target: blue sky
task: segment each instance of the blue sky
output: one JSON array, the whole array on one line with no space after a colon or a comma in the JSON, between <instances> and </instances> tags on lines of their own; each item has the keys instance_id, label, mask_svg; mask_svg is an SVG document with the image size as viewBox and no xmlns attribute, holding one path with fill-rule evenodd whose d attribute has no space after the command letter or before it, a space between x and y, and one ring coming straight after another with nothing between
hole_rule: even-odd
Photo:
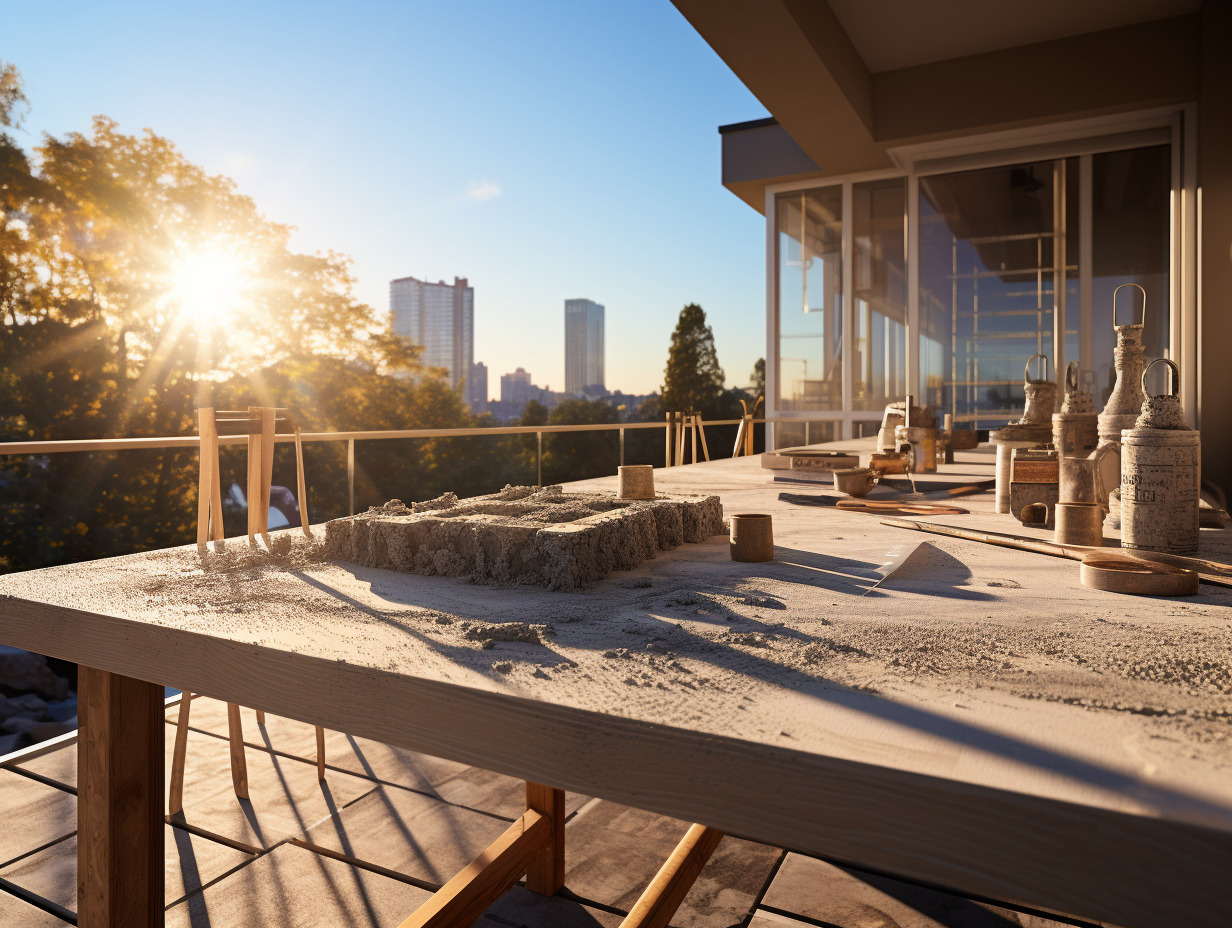
<instances>
[{"instance_id":1,"label":"blue sky","mask_svg":"<svg viewBox=\"0 0 1232 928\"><path fill-rule=\"evenodd\" d=\"M432 280L468 276L475 288L476 358L489 364L491 393L499 391L499 375L523 365L540 385L563 388L563 301L588 297L607 306L607 386L646 393L660 384L671 330L682 305L698 301L708 312L729 384L744 384L764 347L764 227L760 216L720 186L718 125L766 116L766 112L667 0L482 2L265 2L193 4L73 1L66 4L5 4L0 10L0 56L23 71L32 108L18 138L29 147L45 132L87 131L92 114L107 114L129 133L150 127L211 172L228 174L272 219L297 226L296 248L345 252L353 257L359 297L385 311L390 278L411 275Z\"/></svg>"}]
</instances>

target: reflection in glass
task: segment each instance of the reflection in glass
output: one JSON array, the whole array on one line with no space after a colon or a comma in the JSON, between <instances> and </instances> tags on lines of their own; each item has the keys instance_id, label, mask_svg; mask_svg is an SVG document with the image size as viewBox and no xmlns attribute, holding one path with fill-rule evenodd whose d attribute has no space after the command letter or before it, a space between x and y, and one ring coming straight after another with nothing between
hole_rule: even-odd
<instances>
[{"instance_id":1,"label":"reflection in glass","mask_svg":"<svg viewBox=\"0 0 1232 928\"><path fill-rule=\"evenodd\" d=\"M907 392L906 187L904 178L853 184L852 191L854 330L854 367L853 406L854 410L882 410L889 403L901 399Z\"/></svg>"},{"instance_id":2,"label":"reflection in glass","mask_svg":"<svg viewBox=\"0 0 1232 928\"><path fill-rule=\"evenodd\" d=\"M841 251L842 239L842 191L840 185L818 189L780 194L776 199L779 337L777 373L779 411L842 409Z\"/></svg>"},{"instance_id":3,"label":"reflection in glass","mask_svg":"<svg viewBox=\"0 0 1232 928\"><path fill-rule=\"evenodd\" d=\"M952 413L955 423L977 428L997 428L1022 414L1024 401L1022 385L1024 363L1035 353L1045 353L1054 362L1053 328L1057 305L1077 301L1076 233L1072 250L1066 244L1077 223L1077 159L1017 165L923 178L920 182L920 382L922 398L940 413Z\"/></svg>"},{"instance_id":4,"label":"reflection in glass","mask_svg":"<svg viewBox=\"0 0 1232 928\"><path fill-rule=\"evenodd\" d=\"M839 423L834 421L800 421L779 422L774 425L774 444L775 450L813 444L837 441L841 437L839 433Z\"/></svg>"}]
</instances>

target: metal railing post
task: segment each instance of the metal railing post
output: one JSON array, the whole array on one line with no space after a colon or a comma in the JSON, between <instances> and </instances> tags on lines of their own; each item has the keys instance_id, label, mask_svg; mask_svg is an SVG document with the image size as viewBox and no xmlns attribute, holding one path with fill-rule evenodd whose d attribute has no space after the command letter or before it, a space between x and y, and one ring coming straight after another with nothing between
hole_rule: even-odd
<instances>
[{"instance_id":1,"label":"metal railing post","mask_svg":"<svg viewBox=\"0 0 1232 928\"><path fill-rule=\"evenodd\" d=\"M619 465L623 466L625 462L625 429L621 428L619 431Z\"/></svg>"},{"instance_id":2,"label":"metal railing post","mask_svg":"<svg viewBox=\"0 0 1232 928\"><path fill-rule=\"evenodd\" d=\"M355 514L355 439L352 438L347 440L347 466L348 488L349 507L348 512L351 516Z\"/></svg>"},{"instance_id":3,"label":"metal railing post","mask_svg":"<svg viewBox=\"0 0 1232 928\"><path fill-rule=\"evenodd\" d=\"M542 473L542 458L543 432L536 432L537 442L537 486L543 486Z\"/></svg>"}]
</instances>

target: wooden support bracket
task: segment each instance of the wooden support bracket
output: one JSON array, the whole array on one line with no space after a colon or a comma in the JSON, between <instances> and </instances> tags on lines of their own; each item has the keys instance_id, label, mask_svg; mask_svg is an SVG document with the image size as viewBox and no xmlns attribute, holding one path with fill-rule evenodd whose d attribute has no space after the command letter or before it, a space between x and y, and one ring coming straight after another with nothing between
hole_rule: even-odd
<instances>
[{"instance_id":1,"label":"wooden support bracket","mask_svg":"<svg viewBox=\"0 0 1232 928\"><path fill-rule=\"evenodd\" d=\"M724 834L706 826L693 824L621 924L620 928L666 928Z\"/></svg>"},{"instance_id":2,"label":"wooden support bracket","mask_svg":"<svg viewBox=\"0 0 1232 928\"><path fill-rule=\"evenodd\" d=\"M526 874L526 885L529 890L544 895L553 895L564 885L565 869L565 791L527 781L526 788L528 810L534 811L547 818L552 826L551 842L531 861Z\"/></svg>"}]
</instances>

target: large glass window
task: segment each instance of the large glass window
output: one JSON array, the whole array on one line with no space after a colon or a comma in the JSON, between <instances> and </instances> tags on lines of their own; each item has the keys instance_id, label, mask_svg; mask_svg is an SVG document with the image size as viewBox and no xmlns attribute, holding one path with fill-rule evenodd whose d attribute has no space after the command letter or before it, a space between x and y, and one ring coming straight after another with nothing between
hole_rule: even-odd
<instances>
[{"instance_id":1,"label":"large glass window","mask_svg":"<svg viewBox=\"0 0 1232 928\"><path fill-rule=\"evenodd\" d=\"M1162 146L920 178L920 389L927 402L974 428L995 428L1022 413L1022 367L1032 354L1045 353L1055 367L1078 359L1100 405L1107 399L1115 379L1113 365L1112 292L1121 283L1139 283L1147 292L1148 315L1145 336L1148 356L1161 357L1169 343L1168 208L1171 181L1169 146ZM1139 298L1123 295L1122 321L1127 321ZM1082 240L1090 235L1090 267L1081 267ZM1083 198L1088 198L1091 229L1080 228ZM1053 336L1059 319L1065 324L1059 340Z\"/></svg>"},{"instance_id":2,"label":"large glass window","mask_svg":"<svg viewBox=\"0 0 1232 928\"><path fill-rule=\"evenodd\" d=\"M782 194L776 198L778 289L778 323L777 406L780 411L842 410L842 187L836 186Z\"/></svg>"},{"instance_id":3,"label":"large glass window","mask_svg":"<svg viewBox=\"0 0 1232 928\"><path fill-rule=\"evenodd\" d=\"M906 192L904 178L891 179L853 184L852 197L854 327L853 340L854 363L853 410L879 411L906 393L907 334L906 237Z\"/></svg>"}]
</instances>

